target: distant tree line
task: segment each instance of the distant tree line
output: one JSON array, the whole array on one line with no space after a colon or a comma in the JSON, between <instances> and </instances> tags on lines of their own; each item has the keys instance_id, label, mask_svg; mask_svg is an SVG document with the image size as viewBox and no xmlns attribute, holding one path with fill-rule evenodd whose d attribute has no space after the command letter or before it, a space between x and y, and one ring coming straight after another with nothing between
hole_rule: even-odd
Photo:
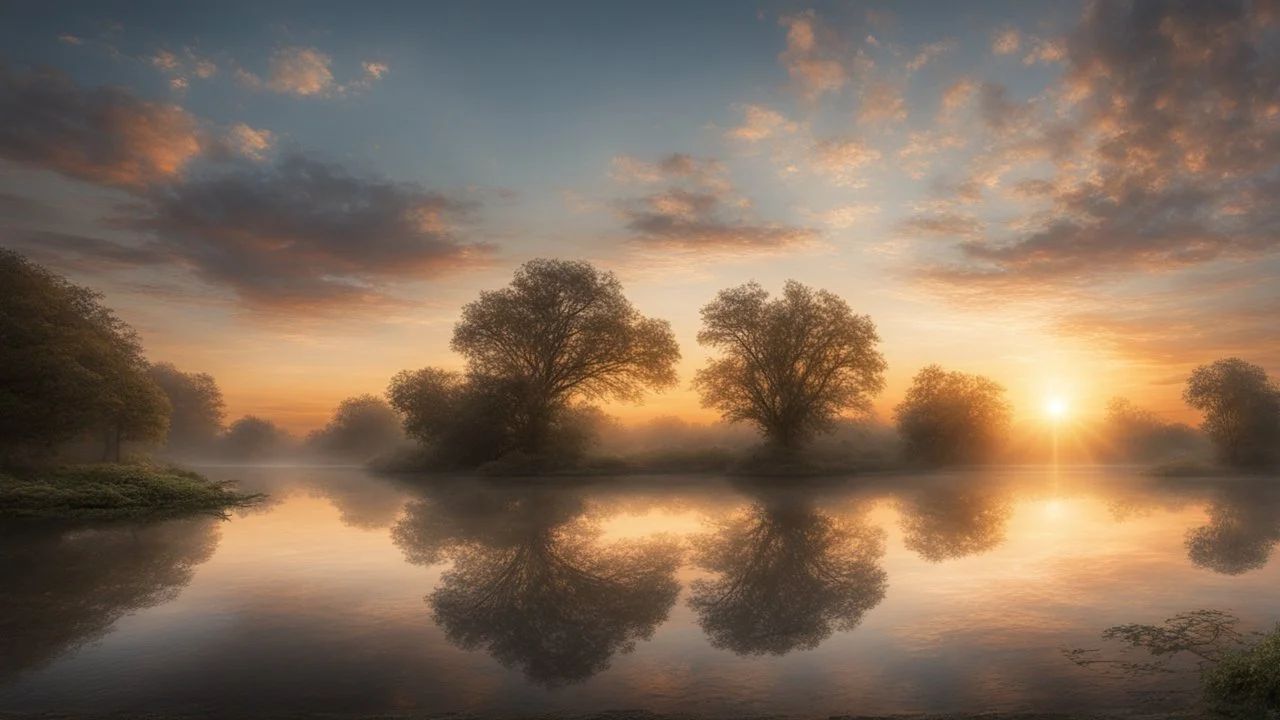
<instances>
[{"instance_id":1,"label":"distant tree line","mask_svg":"<svg viewBox=\"0 0 1280 720\"><path fill-rule=\"evenodd\" d=\"M124 443L148 445L170 453L260 461L302 452L342 461L362 461L416 444L416 462L423 468L469 469L488 464L538 471L578 462L612 425L594 401L640 401L647 393L675 386L680 351L668 321L643 316L628 300L617 277L585 262L541 259L520 266L508 287L483 292L463 309L450 344L466 363L462 372L432 367L402 371L391 379L384 398L365 394L342 401L326 426L300 441L270 419L249 415L226 424L225 401L213 376L146 360L138 334L102 303L102 294L77 285L10 250L0 249L0 461L7 465L52 457L67 443L96 442L102 459L120 460ZM705 408L716 410L724 421L753 428L772 452L788 457L814 449L819 438L869 418L872 399L883 389L886 366L875 325L836 295L789 280L776 298L754 282L721 291L703 310L698 342L717 352L692 380ZM990 462L1001 458L1009 440L1012 412L1003 387L990 379L930 365L919 371L893 415L898 443L906 460L936 466ZM1275 463L1280 442L1280 390L1263 369L1234 357L1194 369L1184 389L1183 401L1203 414L1202 431L1227 466ZM1197 435L1189 426L1165 423L1119 397L1111 402L1104 426L1107 460L1151 460L1195 446ZM884 437L864 428L862 437Z\"/></svg>"}]
</instances>

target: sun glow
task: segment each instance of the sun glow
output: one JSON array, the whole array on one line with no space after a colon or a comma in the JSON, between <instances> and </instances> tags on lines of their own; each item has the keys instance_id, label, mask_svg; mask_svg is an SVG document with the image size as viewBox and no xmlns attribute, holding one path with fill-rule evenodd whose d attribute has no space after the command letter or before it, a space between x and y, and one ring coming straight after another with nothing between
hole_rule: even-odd
<instances>
[{"instance_id":1,"label":"sun glow","mask_svg":"<svg viewBox=\"0 0 1280 720\"><path fill-rule=\"evenodd\" d=\"M1060 398L1052 398L1045 404L1045 410L1049 417L1055 420L1061 419L1067 414L1068 408L1066 401Z\"/></svg>"}]
</instances>

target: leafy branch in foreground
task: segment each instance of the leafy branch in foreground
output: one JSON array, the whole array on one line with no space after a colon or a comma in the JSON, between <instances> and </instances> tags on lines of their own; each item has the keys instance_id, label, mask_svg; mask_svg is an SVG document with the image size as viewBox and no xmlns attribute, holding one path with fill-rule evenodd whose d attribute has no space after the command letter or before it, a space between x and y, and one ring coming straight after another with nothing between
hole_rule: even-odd
<instances>
[{"instance_id":1,"label":"leafy branch in foreground","mask_svg":"<svg viewBox=\"0 0 1280 720\"><path fill-rule=\"evenodd\" d=\"M1280 716L1280 625L1268 633L1253 632L1247 635L1238 630L1240 619L1227 611L1202 609L1177 614L1157 625L1129 624L1114 626L1102 632L1102 639L1123 642L1126 650L1141 649L1157 660L1145 661L1103 657L1099 648L1072 648L1063 650L1065 656L1077 665L1099 670L1107 677L1132 678L1148 674L1176 672L1169 660L1180 655L1194 657L1199 671L1201 697L1211 709L1225 716L1271 718Z\"/></svg>"}]
</instances>

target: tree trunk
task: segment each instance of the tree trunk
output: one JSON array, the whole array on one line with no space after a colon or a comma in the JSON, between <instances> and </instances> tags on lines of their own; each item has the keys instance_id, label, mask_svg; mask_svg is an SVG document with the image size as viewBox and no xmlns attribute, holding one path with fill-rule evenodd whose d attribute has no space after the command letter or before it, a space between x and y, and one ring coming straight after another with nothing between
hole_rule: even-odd
<instances>
[{"instance_id":1,"label":"tree trunk","mask_svg":"<svg viewBox=\"0 0 1280 720\"><path fill-rule=\"evenodd\" d=\"M108 425L104 431L103 462L112 462L119 463L121 455L120 446L120 439L121 433L118 425Z\"/></svg>"}]
</instances>

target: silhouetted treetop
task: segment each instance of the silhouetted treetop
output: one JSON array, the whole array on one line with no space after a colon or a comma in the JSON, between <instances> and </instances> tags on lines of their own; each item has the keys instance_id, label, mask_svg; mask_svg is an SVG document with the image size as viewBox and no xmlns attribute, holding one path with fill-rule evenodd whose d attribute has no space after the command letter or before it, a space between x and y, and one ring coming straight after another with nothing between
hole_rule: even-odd
<instances>
[{"instance_id":1,"label":"silhouetted treetop","mask_svg":"<svg viewBox=\"0 0 1280 720\"><path fill-rule=\"evenodd\" d=\"M345 458L366 460L392 449L402 440L401 418L387 401L373 395L367 394L343 399L324 428L311 434L307 439L310 448L324 454Z\"/></svg>"},{"instance_id":2,"label":"silhouetted treetop","mask_svg":"<svg viewBox=\"0 0 1280 720\"><path fill-rule=\"evenodd\" d=\"M958 372L947 372L937 365L928 365L917 373L903 400L895 409L896 424L904 442L904 450L909 457L934 464L966 463L990 460L1003 443L1011 421L1011 408L1004 398L1004 387L985 377Z\"/></svg>"},{"instance_id":3,"label":"silhouetted treetop","mask_svg":"<svg viewBox=\"0 0 1280 720\"><path fill-rule=\"evenodd\" d=\"M698 336L699 343L713 347L722 353L697 372L694 384L701 394L703 407L718 409L729 422L747 422L756 426L770 442L784 448L794 448L827 429L843 413L869 411L871 398L883 388L884 359L875 348L879 338L869 317L854 314L846 302L834 294L788 281L780 298L770 299L768 292L754 282L721 291L713 301L701 309L703 327Z\"/></svg>"},{"instance_id":4,"label":"silhouetted treetop","mask_svg":"<svg viewBox=\"0 0 1280 720\"><path fill-rule=\"evenodd\" d=\"M1280 439L1280 390L1268 377L1264 369L1237 358L1227 358L1196 368L1188 379L1182 398L1188 405L1204 413L1202 428L1215 444L1222 459L1230 465L1249 465L1262 464L1274 459Z\"/></svg>"},{"instance_id":5,"label":"silhouetted treetop","mask_svg":"<svg viewBox=\"0 0 1280 720\"><path fill-rule=\"evenodd\" d=\"M0 248L0 460L22 446L50 449L55 445L96 431L104 434L106 459L118 459L121 440L156 441L165 438L171 405L148 373L148 365L136 332L101 303L102 294L78 285L8 249Z\"/></svg>"},{"instance_id":6,"label":"silhouetted treetop","mask_svg":"<svg viewBox=\"0 0 1280 720\"><path fill-rule=\"evenodd\" d=\"M172 409L166 442L166 446L171 450L208 450L222 430L225 416L225 402L215 379L207 373L183 372L171 363L158 363L150 365L150 376L169 398Z\"/></svg>"}]
</instances>

